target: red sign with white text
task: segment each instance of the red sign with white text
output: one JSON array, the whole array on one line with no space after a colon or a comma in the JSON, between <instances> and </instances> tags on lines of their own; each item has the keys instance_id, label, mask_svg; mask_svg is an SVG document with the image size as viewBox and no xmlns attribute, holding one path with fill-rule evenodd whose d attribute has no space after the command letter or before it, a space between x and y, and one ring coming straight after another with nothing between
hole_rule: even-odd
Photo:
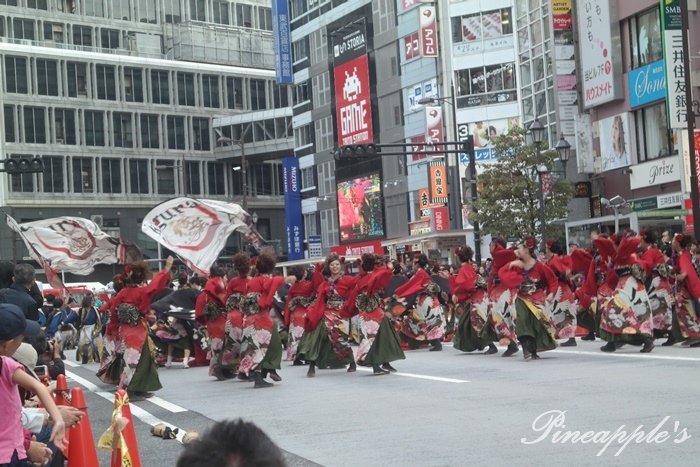
<instances>
[{"instance_id":1,"label":"red sign with white text","mask_svg":"<svg viewBox=\"0 0 700 467\"><path fill-rule=\"evenodd\" d=\"M432 209L433 213L433 230L437 232L438 231L445 231L449 230L449 212L447 206L442 206L440 207L436 207Z\"/></svg>"},{"instance_id":2,"label":"red sign with white text","mask_svg":"<svg viewBox=\"0 0 700 467\"><path fill-rule=\"evenodd\" d=\"M419 7L419 13L420 17L419 22L420 27L419 31L420 37L420 55L424 57L438 57L438 51L437 27L436 14L436 9L432 6Z\"/></svg>"},{"instance_id":3,"label":"red sign with white text","mask_svg":"<svg viewBox=\"0 0 700 467\"><path fill-rule=\"evenodd\" d=\"M408 35L403 38L404 48L404 60L407 61L420 57L420 44L419 35L417 31Z\"/></svg>"},{"instance_id":4,"label":"red sign with white text","mask_svg":"<svg viewBox=\"0 0 700 467\"><path fill-rule=\"evenodd\" d=\"M341 256L359 256L365 253L384 255L384 250L381 244L381 241L370 241L368 242L362 242L345 245L334 246L330 247L330 251Z\"/></svg>"},{"instance_id":5,"label":"red sign with white text","mask_svg":"<svg viewBox=\"0 0 700 467\"><path fill-rule=\"evenodd\" d=\"M365 54L334 67L338 145L343 146L357 144L367 144L373 142L372 118L369 77L368 56Z\"/></svg>"},{"instance_id":6,"label":"red sign with white text","mask_svg":"<svg viewBox=\"0 0 700 467\"><path fill-rule=\"evenodd\" d=\"M410 138L411 150L413 152L421 151L425 151L425 135L421 135ZM427 158L426 154L412 154L412 160L413 162Z\"/></svg>"},{"instance_id":7,"label":"red sign with white text","mask_svg":"<svg viewBox=\"0 0 700 467\"><path fill-rule=\"evenodd\" d=\"M442 118L442 108L434 106L425 106L426 126L425 143L427 144L442 143L444 140ZM443 149L442 145L436 147L436 149Z\"/></svg>"}]
</instances>

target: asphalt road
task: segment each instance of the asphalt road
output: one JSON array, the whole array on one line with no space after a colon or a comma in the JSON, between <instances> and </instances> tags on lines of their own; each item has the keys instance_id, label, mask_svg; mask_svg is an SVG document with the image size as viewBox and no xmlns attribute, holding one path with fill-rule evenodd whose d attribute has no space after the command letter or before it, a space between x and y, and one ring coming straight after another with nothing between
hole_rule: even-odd
<instances>
[{"instance_id":1,"label":"asphalt road","mask_svg":"<svg viewBox=\"0 0 700 467\"><path fill-rule=\"evenodd\" d=\"M184 446L177 440L162 440L149 434L150 425L162 420L184 431L202 432L215 420L240 417L257 423L287 453L290 465L358 466L567 465L585 466L694 465L700 457L700 349L657 347L652 354L640 354L637 347L625 347L610 355L598 351L602 343L579 342L579 346L543 353L540 361L524 362L520 353L506 360L498 355L465 354L446 346L442 352L408 351L406 360L394 363L400 373L375 377L363 369L352 375L342 370L319 370L313 379L305 378L306 367L293 367L283 361L282 382L269 389L254 390L251 383L232 381L218 382L207 376L207 368L160 369L163 388L156 399L133 403L141 459L144 466L173 466ZM84 384L95 439L110 425L112 387L105 386L94 377L95 365L70 367L74 384ZM101 465L109 465L109 452L100 452Z\"/></svg>"}]
</instances>

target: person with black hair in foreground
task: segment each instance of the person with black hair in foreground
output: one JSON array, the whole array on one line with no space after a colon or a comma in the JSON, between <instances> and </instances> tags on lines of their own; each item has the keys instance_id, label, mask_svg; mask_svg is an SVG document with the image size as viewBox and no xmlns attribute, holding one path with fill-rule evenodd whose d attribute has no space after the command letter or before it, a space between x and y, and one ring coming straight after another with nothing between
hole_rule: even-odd
<instances>
[{"instance_id":1,"label":"person with black hair in foreground","mask_svg":"<svg viewBox=\"0 0 700 467\"><path fill-rule=\"evenodd\" d=\"M282 451L262 430L252 423L238 419L218 422L201 437L186 446L185 450L178 459L177 467L286 467L286 463Z\"/></svg>"}]
</instances>

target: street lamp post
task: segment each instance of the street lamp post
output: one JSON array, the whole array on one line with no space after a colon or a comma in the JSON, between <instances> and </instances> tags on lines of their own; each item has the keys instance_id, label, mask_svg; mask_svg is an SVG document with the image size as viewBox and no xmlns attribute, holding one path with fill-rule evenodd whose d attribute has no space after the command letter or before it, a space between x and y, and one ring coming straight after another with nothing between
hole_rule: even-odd
<instances>
[{"instance_id":1,"label":"street lamp post","mask_svg":"<svg viewBox=\"0 0 700 467\"><path fill-rule=\"evenodd\" d=\"M220 136L217 140L218 143L225 144L231 147L234 145L239 145L241 152L241 163L242 193L241 207L247 212L247 193L248 189L247 182L247 161L245 151L245 146L244 141L230 138L225 136Z\"/></svg>"},{"instance_id":2,"label":"street lamp post","mask_svg":"<svg viewBox=\"0 0 700 467\"><path fill-rule=\"evenodd\" d=\"M545 237L545 218L544 195L543 184L542 180L544 175L549 172L548 168L543 164L539 164L536 168L539 176L539 197L540 231L542 246L543 249L546 240ZM537 117L528 128L528 132L531 134L536 151L538 162L541 156L541 146L544 140L544 135L545 129Z\"/></svg>"}]
</instances>

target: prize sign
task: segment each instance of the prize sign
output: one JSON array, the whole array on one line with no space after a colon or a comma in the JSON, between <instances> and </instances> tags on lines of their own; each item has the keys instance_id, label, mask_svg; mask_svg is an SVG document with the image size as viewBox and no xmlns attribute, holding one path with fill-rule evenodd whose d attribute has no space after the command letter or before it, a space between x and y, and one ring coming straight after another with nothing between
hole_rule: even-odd
<instances>
[{"instance_id":1,"label":"prize sign","mask_svg":"<svg viewBox=\"0 0 700 467\"><path fill-rule=\"evenodd\" d=\"M372 114L369 73L369 62L367 52L365 23L353 24L350 31L341 37L336 37L333 42L334 80L338 145L342 146L373 143Z\"/></svg>"}]
</instances>

